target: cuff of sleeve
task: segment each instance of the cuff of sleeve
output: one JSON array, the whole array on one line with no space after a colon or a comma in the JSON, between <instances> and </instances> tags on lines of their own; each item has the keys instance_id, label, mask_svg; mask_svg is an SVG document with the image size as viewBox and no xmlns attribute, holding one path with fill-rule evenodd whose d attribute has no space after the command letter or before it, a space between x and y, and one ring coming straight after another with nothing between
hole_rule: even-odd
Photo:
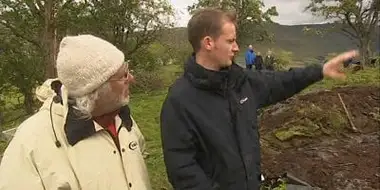
<instances>
[{"instance_id":1,"label":"cuff of sleeve","mask_svg":"<svg viewBox=\"0 0 380 190\"><path fill-rule=\"evenodd\" d=\"M314 66L310 66L306 69L309 70L311 74L310 76L313 81L319 81L323 79L323 65L312 65Z\"/></svg>"}]
</instances>

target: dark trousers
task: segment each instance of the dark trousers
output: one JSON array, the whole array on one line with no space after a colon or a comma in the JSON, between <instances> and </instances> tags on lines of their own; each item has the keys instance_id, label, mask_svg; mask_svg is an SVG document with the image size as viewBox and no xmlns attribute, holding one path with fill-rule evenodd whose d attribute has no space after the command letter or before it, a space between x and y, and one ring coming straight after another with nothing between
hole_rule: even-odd
<instances>
[{"instance_id":1,"label":"dark trousers","mask_svg":"<svg viewBox=\"0 0 380 190\"><path fill-rule=\"evenodd\" d=\"M262 70L262 65L260 64L256 64L255 66L256 70Z\"/></svg>"},{"instance_id":2,"label":"dark trousers","mask_svg":"<svg viewBox=\"0 0 380 190\"><path fill-rule=\"evenodd\" d=\"M252 65L248 65L247 63L246 68L246 69L251 70L252 70Z\"/></svg>"}]
</instances>

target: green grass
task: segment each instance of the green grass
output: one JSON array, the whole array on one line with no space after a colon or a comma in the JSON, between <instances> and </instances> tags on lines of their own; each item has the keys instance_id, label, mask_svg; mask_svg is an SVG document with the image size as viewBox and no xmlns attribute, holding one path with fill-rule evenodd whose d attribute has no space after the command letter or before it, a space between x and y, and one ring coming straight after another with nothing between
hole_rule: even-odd
<instances>
[{"instance_id":1,"label":"green grass","mask_svg":"<svg viewBox=\"0 0 380 190\"><path fill-rule=\"evenodd\" d=\"M132 114L134 118L139 126L146 140L147 146L147 150L149 154L147 161L147 165L153 188L159 190L165 189L169 189L170 186L167 180L165 167L163 161L163 156L161 147L161 143L159 121L161 107L165 97L165 91L151 95L141 95L137 94L132 97L131 102L131 106Z\"/></svg>"},{"instance_id":2,"label":"green grass","mask_svg":"<svg viewBox=\"0 0 380 190\"><path fill-rule=\"evenodd\" d=\"M171 187L167 180L166 170L163 162L163 158L161 146L160 129L159 124L160 110L166 94L166 89L149 93L133 94L131 96L131 105L132 115L141 129L146 140L148 153L150 154L146 160L153 189L156 190L160 190L171 189ZM340 86L357 85L379 85L380 81L380 75L378 67L377 69L368 69L352 74L348 74L348 77L346 81L335 81L328 79L326 79L311 86L302 92L308 92L320 89L329 89ZM181 66L171 65L163 68L161 73L167 86L171 84L173 80L177 77L179 72L181 72ZM0 143L0 148L5 145Z\"/></svg>"},{"instance_id":3,"label":"green grass","mask_svg":"<svg viewBox=\"0 0 380 190\"><path fill-rule=\"evenodd\" d=\"M167 179L167 176L163 159L163 155L161 146L160 129L159 122L160 118L160 114L161 108L167 92L166 90L158 91L147 94L132 94L131 97L131 103L130 103L132 115L133 116L145 137L147 148L149 155L147 159L146 159L149 172L150 179L154 190L159 190L172 189ZM182 65L169 65L162 68L160 72L163 73L162 78L165 86L170 86L182 71Z\"/></svg>"}]
</instances>

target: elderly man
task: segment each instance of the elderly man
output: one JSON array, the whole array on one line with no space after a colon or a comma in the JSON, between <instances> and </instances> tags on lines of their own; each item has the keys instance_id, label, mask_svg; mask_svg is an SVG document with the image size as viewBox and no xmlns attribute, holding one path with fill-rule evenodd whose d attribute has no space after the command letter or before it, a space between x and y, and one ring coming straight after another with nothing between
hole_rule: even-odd
<instances>
[{"instance_id":1,"label":"elderly man","mask_svg":"<svg viewBox=\"0 0 380 190\"><path fill-rule=\"evenodd\" d=\"M295 68L288 72L251 72L242 68L234 63L233 60L239 50L236 38L236 15L216 9L203 9L193 15L188 24L188 37L194 51L185 64L184 75L177 80L170 89L162 108L161 117L161 130L164 158L169 179L175 190L259 190L261 173L260 162L260 147L257 117L257 109L270 105L290 97L324 77L339 78L344 78L344 74L340 71L344 61L357 56L357 51L346 52L330 60L322 66L311 66L304 68Z\"/></svg>"},{"instance_id":2,"label":"elderly man","mask_svg":"<svg viewBox=\"0 0 380 190\"><path fill-rule=\"evenodd\" d=\"M0 189L6 190L15 189L41 190L45 189L96 190L113 190L127 189L146 190L151 189L146 166L143 156L144 148L144 138L135 122L130 115L130 111L127 105L129 101L129 86L134 78L129 72L128 65L124 61L124 54L110 43L92 35L67 36L61 41L57 61L58 80L48 80L42 87L38 88L38 99L43 100L44 104L39 111L21 124L5 152L0 168Z\"/></svg>"}]
</instances>

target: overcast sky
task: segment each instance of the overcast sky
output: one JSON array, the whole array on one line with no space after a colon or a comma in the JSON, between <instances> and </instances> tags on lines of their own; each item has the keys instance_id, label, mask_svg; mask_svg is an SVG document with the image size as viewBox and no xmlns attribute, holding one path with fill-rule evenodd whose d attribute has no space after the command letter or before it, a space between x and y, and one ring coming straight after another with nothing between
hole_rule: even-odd
<instances>
[{"instance_id":1,"label":"overcast sky","mask_svg":"<svg viewBox=\"0 0 380 190\"><path fill-rule=\"evenodd\" d=\"M273 18L274 21L284 25L306 24L317 23L322 23L325 19L317 18L313 17L310 13L303 12L303 10L309 1L307 0L263 0L266 7L276 6L279 16ZM172 4L176 10L177 20L176 26L186 26L187 23L190 17L187 11L187 6L191 5L198 0L170 0Z\"/></svg>"}]
</instances>

